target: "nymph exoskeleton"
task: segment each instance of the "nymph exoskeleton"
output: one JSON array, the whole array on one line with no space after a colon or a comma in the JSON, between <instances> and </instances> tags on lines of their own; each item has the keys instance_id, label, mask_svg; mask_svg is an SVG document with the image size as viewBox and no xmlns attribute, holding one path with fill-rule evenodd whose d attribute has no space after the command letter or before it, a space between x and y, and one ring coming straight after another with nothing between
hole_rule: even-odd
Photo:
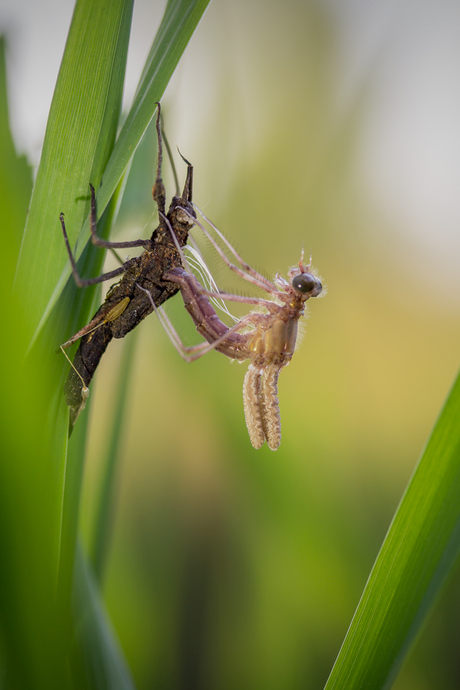
<instances>
[{"instance_id":1,"label":"nymph exoskeleton","mask_svg":"<svg viewBox=\"0 0 460 690\"><path fill-rule=\"evenodd\" d=\"M271 299L241 296L205 289L188 268L186 258L177 243L176 248L182 254L183 266L177 266L165 273L163 277L179 286L185 306L199 332L207 342L190 347L184 346L171 323L162 310L158 314L178 352L188 361L192 361L213 349L239 361L250 360L250 364L243 383L243 397L246 422L252 445L258 449L266 442L272 450L278 449L281 439L281 427L277 386L280 370L289 363L295 350L299 320L304 314L306 301L311 297L316 297L322 292L322 284L311 268L311 262L304 266L302 254L299 264L288 272L288 281L277 274L273 283L246 264L214 225L202 214L205 219L218 235L239 265L232 263L212 236L203 225L194 219L196 224L202 229L229 268L249 282L268 293ZM255 309L230 328L220 320L211 302L213 298L255 305ZM152 308L157 307L151 295ZM174 239L174 229L170 227L171 234Z\"/></svg>"},{"instance_id":2,"label":"nymph exoskeleton","mask_svg":"<svg viewBox=\"0 0 460 690\"><path fill-rule=\"evenodd\" d=\"M91 207L90 218L91 240L97 246L105 248L123 248L144 247L144 253L128 260L120 267L101 276L88 279L80 278L67 236L63 214L59 217L75 281L79 287L96 284L124 273L120 282L110 288L103 303L90 322L61 346L62 351L78 340L80 345L75 357L64 388L66 401L70 408L70 431L84 407L89 394L89 385L101 358L112 338L122 338L142 321L153 309L150 298L138 286L146 288L158 306L178 292L178 286L164 278L164 274L175 267L181 265L181 255L176 246L181 247L187 242L189 231L194 224L195 212L192 205L193 166L187 161L187 175L182 194L173 197L167 212L165 205L165 189L162 178L162 137L160 119L160 105L158 104L156 124L158 144L158 162L156 179L152 193L158 207L159 224L150 238L124 242L112 242L101 239L97 234L97 222L95 190L91 184ZM171 227L174 233L174 241L171 235Z\"/></svg>"}]
</instances>

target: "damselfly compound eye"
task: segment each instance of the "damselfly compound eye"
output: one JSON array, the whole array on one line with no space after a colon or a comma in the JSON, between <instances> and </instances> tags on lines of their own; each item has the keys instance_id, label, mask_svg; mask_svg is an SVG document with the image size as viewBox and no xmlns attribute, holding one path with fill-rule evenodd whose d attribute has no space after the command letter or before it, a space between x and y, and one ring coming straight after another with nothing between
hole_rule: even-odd
<instances>
[{"instance_id":1,"label":"damselfly compound eye","mask_svg":"<svg viewBox=\"0 0 460 690\"><path fill-rule=\"evenodd\" d=\"M297 291L303 294L307 294L313 290L315 290L315 296L321 292L322 288L321 282L316 278L312 275L308 273L302 273L293 278L292 283L292 287Z\"/></svg>"}]
</instances>

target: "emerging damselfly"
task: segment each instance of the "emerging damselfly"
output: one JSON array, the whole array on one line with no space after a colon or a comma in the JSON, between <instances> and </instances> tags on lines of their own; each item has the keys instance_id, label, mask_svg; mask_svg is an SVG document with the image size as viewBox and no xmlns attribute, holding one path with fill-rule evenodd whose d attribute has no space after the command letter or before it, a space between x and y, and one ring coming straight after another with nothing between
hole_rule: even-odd
<instances>
[{"instance_id":1,"label":"emerging damselfly","mask_svg":"<svg viewBox=\"0 0 460 690\"><path fill-rule=\"evenodd\" d=\"M218 236L237 263L232 262L206 227L195 218L195 224L199 226L228 267L244 279L267 293L271 299L235 295L203 287L189 268L189 263L177 240L176 247L182 258L182 266L175 267L164 274L164 278L179 286L185 306L199 332L207 342L189 347L184 346L171 322L162 309L158 308L148 290L139 286L149 297L173 344L184 359L190 362L214 349L232 359L243 361L249 359L250 364L244 379L243 390L244 413L251 442L256 450L266 442L273 451L279 447L281 439L281 427L278 396L278 379L281 369L289 363L295 350L299 319L305 314L305 303L311 297L317 297L322 291L322 284L312 267L303 263L303 252L298 265L288 271L288 281L277 274L272 282L244 262L236 251L217 228L200 212L202 216ZM211 300L217 299L254 305L255 309L230 327L221 321ZM170 227L171 236L175 238L174 229Z\"/></svg>"}]
</instances>

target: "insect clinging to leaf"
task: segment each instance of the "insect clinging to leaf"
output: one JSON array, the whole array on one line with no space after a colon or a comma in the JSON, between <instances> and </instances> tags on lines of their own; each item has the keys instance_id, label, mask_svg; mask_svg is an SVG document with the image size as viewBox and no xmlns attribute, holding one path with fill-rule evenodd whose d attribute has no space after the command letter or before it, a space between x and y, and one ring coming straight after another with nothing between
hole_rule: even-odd
<instances>
[{"instance_id":1,"label":"insect clinging to leaf","mask_svg":"<svg viewBox=\"0 0 460 690\"><path fill-rule=\"evenodd\" d=\"M174 197L166 214L165 207L165 190L161 176L162 154L162 140L159 107L157 119L158 159L157 176L152 195L158 206L159 224L150 239L131 242L111 242L100 239L97 235L95 191L91 186L91 239L96 246L113 248L143 246L144 253L124 263L120 268L96 278L80 279L70 247L62 213L61 224L75 280L81 286L93 284L124 272L122 280L110 289L103 304L89 323L60 347L65 348L81 339L65 388L66 400L71 409L71 429L86 402L89 392L88 387L98 363L112 337L122 338L151 312L155 311L179 353L188 361L193 361L213 349L234 360L250 362L243 384L244 413L251 442L258 449L266 442L275 451L281 442L281 427L278 398L278 374L291 361L296 345L299 319L304 316L307 299L321 295L322 283L310 263L304 264L303 251L298 265L288 271L287 280L277 274L272 282L244 262L222 233L200 212L218 239L197 219L198 208L192 204L193 167L186 159L187 176L182 195ZM193 225L200 227L227 266L239 276L266 293L266 297L245 297L219 291L212 279L205 288L194 274L184 249ZM190 347L184 346L161 305L180 290L187 311L206 342ZM228 327L217 315L214 300L236 302L252 305L254 310Z\"/></svg>"}]
</instances>

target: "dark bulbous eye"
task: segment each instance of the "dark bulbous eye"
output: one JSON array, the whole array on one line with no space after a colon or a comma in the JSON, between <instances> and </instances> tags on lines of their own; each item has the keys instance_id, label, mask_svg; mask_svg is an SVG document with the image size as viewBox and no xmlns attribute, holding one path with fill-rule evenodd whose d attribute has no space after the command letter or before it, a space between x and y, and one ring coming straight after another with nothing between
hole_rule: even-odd
<instances>
[{"instance_id":1,"label":"dark bulbous eye","mask_svg":"<svg viewBox=\"0 0 460 690\"><path fill-rule=\"evenodd\" d=\"M322 288L320 281L312 275L308 273L302 273L293 278L292 283L292 287L299 292L303 294L306 294L310 292L315 288L317 288L317 293L318 295Z\"/></svg>"}]
</instances>

